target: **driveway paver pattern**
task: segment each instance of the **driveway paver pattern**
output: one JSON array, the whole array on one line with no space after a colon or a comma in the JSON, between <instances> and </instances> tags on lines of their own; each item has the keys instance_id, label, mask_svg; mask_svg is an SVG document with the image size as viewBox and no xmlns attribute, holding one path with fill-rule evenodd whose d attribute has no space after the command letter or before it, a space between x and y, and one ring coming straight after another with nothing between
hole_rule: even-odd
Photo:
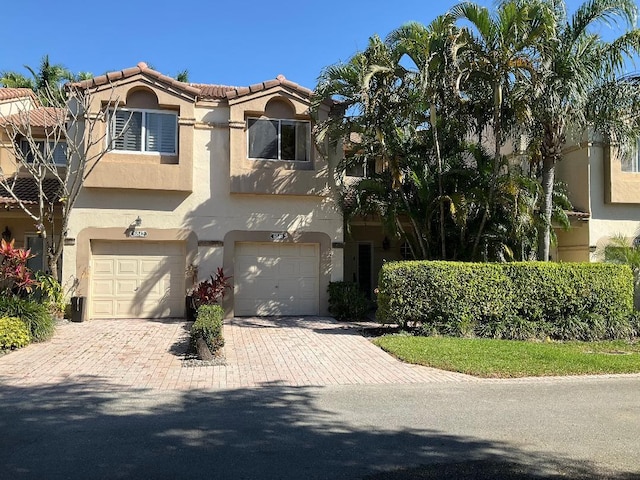
<instances>
[{"instance_id":1,"label":"driveway paver pattern","mask_svg":"<svg viewBox=\"0 0 640 480\"><path fill-rule=\"evenodd\" d=\"M364 384L403 384L433 382L466 382L479 380L466 375L403 363L382 351L359 333L357 326L322 317L264 317L258 318L233 318L225 321L225 364L198 366L184 359L189 340L188 329L190 324L182 320L156 320L134 319L95 320L84 323L61 323L52 341L33 345L0 357L0 383L21 386L54 384L64 381L81 380L90 389L92 378L125 388L174 389L255 387L271 384L291 386L310 386Z\"/></svg>"}]
</instances>

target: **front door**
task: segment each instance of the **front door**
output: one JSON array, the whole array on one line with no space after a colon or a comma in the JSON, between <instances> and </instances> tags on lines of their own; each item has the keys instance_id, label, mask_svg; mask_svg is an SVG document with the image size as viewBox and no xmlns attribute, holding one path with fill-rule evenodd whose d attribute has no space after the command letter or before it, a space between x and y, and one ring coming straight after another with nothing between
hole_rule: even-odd
<instances>
[{"instance_id":1,"label":"front door","mask_svg":"<svg viewBox=\"0 0 640 480\"><path fill-rule=\"evenodd\" d=\"M370 299L372 292L372 243L358 243L358 285L367 298Z\"/></svg>"},{"instance_id":2,"label":"front door","mask_svg":"<svg viewBox=\"0 0 640 480\"><path fill-rule=\"evenodd\" d=\"M27 260L26 266L33 271L44 271L46 263L45 258L44 239L37 235L27 235L25 239L25 247L30 250L33 257Z\"/></svg>"}]
</instances>

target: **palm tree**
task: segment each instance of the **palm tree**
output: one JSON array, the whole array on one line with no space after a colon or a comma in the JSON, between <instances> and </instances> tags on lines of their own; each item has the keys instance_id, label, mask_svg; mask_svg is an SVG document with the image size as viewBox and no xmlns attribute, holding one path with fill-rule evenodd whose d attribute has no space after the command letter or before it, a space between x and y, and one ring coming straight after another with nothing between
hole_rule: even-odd
<instances>
[{"instance_id":1,"label":"palm tree","mask_svg":"<svg viewBox=\"0 0 640 480\"><path fill-rule=\"evenodd\" d=\"M32 78L29 78L17 72L5 71L1 73L0 82L7 87L16 87L31 88L38 96L43 105L48 106L58 105L63 99L62 86L62 82L75 80L74 75L61 64L51 64L48 55L44 55L42 58L37 70L27 65L24 66L30 73Z\"/></svg>"},{"instance_id":2,"label":"palm tree","mask_svg":"<svg viewBox=\"0 0 640 480\"><path fill-rule=\"evenodd\" d=\"M14 88L27 88L35 90L35 84L33 79L27 77L19 73L15 72L8 71L0 72L0 83L3 87Z\"/></svg>"},{"instance_id":3,"label":"palm tree","mask_svg":"<svg viewBox=\"0 0 640 480\"><path fill-rule=\"evenodd\" d=\"M638 8L634 0L589 0L577 9L573 15L568 16L564 0L539 0L548 13L544 17L548 23L547 35L535 49L539 57L534 74L526 78L532 112L528 133L539 153L542 165L542 183L544 194L542 213L543 219L539 242L539 260L547 260L549 256L551 222L556 163L562 159L562 150L569 128L581 133L590 127L597 129L613 143L623 143L640 135L637 112L640 101L640 85L624 77L624 59L640 51L640 30L635 27ZM596 27L611 25L618 27L622 24L627 24L623 33L612 41L603 40ZM530 4L529 0L519 0L519 6Z\"/></svg>"},{"instance_id":4,"label":"palm tree","mask_svg":"<svg viewBox=\"0 0 640 480\"><path fill-rule=\"evenodd\" d=\"M519 111L524 106L512 104L515 98L512 94L517 83L521 82L532 74L534 63L531 52L539 39L548 36L549 22L544 20L546 11L539 3L530 3L508 0L498 4L497 10L494 15L486 8L470 2L465 2L452 7L451 14L456 20L470 23L471 28L465 28L468 44L459 56L464 71L468 80L487 85L491 92L491 107L492 117L491 126L495 143L494 148L492 180L484 212L473 247L473 254L475 258L486 223L490 216L490 209L494 199L500 169L503 165L501 150L507 137L507 122L506 113L508 100L512 110Z\"/></svg>"},{"instance_id":5,"label":"palm tree","mask_svg":"<svg viewBox=\"0 0 640 480\"><path fill-rule=\"evenodd\" d=\"M412 213L410 198L404 186L407 179L407 160L410 156L409 150L418 137L415 130L426 121L420 105L420 95L414 84L415 77L408 74L407 70L399 64L397 53L378 37L370 37L367 48L362 52L356 53L348 62L329 66L321 73L314 97L314 111L324 101L331 99L339 101L334 112L327 121L319 123L315 131L316 143L321 147L326 140L335 144L345 139L357 138L350 152L336 169L342 174L350 166L364 163L369 160L377 161L383 165L387 173L387 204L384 211L390 213L394 226L405 234L399 216L401 212L407 214L413 230L413 244L417 249L417 257L426 258L428 250L425 237Z\"/></svg>"},{"instance_id":6,"label":"palm tree","mask_svg":"<svg viewBox=\"0 0 640 480\"><path fill-rule=\"evenodd\" d=\"M442 123L441 118L448 116L447 105L454 99L458 100L457 83L459 73L455 62L457 50L460 46L459 39L460 35L455 26L453 17L447 14L438 17L426 27L418 23L409 23L392 32L386 41L396 53L396 58L401 59L406 55L411 58L417 68L418 79L417 86L422 98L422 103L428 111L429 129L431 133L437 168L437 181L439 212L439 221L441 258L447 258L446 249L445 214L445 198L443 186L443 164L441 144L439 136L439 124Z\"/></svg>"}]
</instances>

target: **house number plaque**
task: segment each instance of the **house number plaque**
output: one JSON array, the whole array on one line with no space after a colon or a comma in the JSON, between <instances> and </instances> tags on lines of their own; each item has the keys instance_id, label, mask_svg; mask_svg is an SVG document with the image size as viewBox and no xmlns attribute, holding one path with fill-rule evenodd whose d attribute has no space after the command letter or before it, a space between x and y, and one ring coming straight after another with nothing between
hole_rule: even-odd
<instances>
[{"instance_id":1,"label":"house number plaque","mask_svg":"<svg viewBox=\"0 0 640 480\"><path fill-rule=\"evenodd\" d=\"M276 241L280 241L285 240L288 236L289 235L285 232L272 232L270 235L271 240Z\"/></svg>"},{"instance_id":2,"label":"house number plaque","mask_svg":"<svg viewBox=\"0 0 640 480\"><path fill-rule=\"evenodd\" d=\"M129 233L129 237L138 238L142 238L147 237L148 233L147 231L139 230L131 230Z\"/></svg>"}]
</instances>

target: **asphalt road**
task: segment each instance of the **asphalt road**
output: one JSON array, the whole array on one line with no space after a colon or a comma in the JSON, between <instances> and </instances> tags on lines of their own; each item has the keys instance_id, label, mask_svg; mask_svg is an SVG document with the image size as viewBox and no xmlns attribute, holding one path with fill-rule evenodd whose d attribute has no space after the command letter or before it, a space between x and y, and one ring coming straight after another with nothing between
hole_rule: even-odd
<instances>
[{"instance_id":1,"label":"asphalt road","mask_svg":"<svg viewBox=\"0 0 640 480\"><path fill-rule=\"evenodd\" d=\"M617 480L640 479L640 378L630 378L575 379L544 382L494 382L484 383L321 387L315 388L268 385L254 389L182 392L126 389L86 377L81 382L36 388L0 387L0 479L171 479L182 478L231 479L520 479L560 478L581 479L604 478Z\"/></svg>"}]
</instances>

